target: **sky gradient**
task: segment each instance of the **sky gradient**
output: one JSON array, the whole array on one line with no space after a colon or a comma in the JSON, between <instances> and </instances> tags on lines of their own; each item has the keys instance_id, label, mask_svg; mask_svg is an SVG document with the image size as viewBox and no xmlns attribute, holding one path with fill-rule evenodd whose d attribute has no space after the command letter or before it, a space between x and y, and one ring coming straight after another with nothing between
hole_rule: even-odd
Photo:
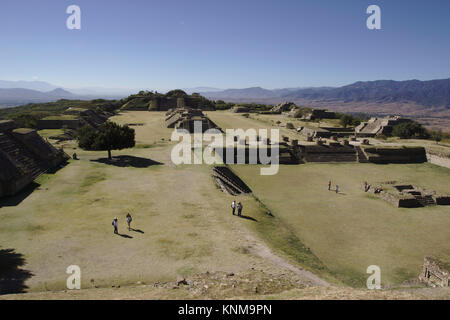
<instances>
[{"instance_id":1,"label":"sky gradient","mask_svg":"<svg viewBox=\"0 0 450 320\"><path fill-rule=\"evenodd\" d=\"M402 80L413 79L426 80L450 77L450 1L376 0L310 0L280 1L244 0L239 1L193 0L176 1L126 0L1 0L0 5L0 80L42 80L66 87L102 86L106 87L164 89L203 86L223 88L239 88L257 86L268 88L321 86L339 86L358 81L385 79ZM66 8L73 4L80 6L82 15L81 30L67 30L66 25ZM381 30L368 30L366 26L366 7L374 3L381 7Z\"/></svg>"}]
</instances>

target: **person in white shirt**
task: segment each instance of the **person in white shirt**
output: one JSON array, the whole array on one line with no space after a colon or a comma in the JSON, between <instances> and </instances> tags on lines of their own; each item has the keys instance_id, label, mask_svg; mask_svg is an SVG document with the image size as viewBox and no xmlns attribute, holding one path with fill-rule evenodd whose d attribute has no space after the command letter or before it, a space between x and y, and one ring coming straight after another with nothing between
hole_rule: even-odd
<instances>
[{"instance_id":1,"label":"person in white shirt","mask_svg":"<svg viewBox=\"0 0 450 320\"><path fill-rule=\"evenodd\" d=\"M231 205L232 210L232 214L235 215L236 203L236 202L234 199Z\"/></svg>"}]
</instances>

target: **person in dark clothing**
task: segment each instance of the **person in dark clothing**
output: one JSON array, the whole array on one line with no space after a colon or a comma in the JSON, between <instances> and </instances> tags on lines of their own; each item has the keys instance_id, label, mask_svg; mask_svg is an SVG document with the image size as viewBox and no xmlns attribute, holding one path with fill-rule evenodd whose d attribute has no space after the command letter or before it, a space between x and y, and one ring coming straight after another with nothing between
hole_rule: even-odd
<instances>
[{"instance_id":1,"label":"person in dark clothing","mask_svg":"<svg viewBox=\"0 0 450 320\"><path fill-rule=\"evenodd\" d=\"M241 216L243 207L241 203L239 202L237 206L238 214L238 216Z\"/></svg>"},{"instance_id":2,"label":"person in dark clothing","mask_svg":"<svg viewBox=\"0 0 450 320\"><path fill-rule=\"evenodd\" d=\"M118 234L118 219L117 217L113 220L112 224L114 228L114 234Z\"/></svg>"},{"instance_id":3,"label":"person in dark clothing","mask_svg":"<svg viewBox=\"0 0 450 320\"><path fill-rule=\"evenodd\" d=\"M127 225L128 223L128 228L129 232L131 230L131 226L132 218L130 213L127 213L126 217Z\"/></svg>"},{"instance_id":4,"label":"person in dark clothing","mask_svg":"<svg viewBox=\"0 0 450 320\"><path fill-rule=\"evenodd\" d=\"M331 184L332 184L330 180L328 183L328 191L332 190L331 189Z\"/></svg>"}]
</instances>

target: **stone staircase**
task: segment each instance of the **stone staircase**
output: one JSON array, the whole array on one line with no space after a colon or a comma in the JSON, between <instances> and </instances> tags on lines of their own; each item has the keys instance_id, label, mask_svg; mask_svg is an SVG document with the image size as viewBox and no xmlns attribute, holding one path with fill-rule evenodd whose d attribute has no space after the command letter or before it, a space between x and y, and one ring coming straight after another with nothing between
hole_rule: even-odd
<instances>
[{"instance_id":1,"label":"stone staircase","mask_svg":"<svg viewBox=\"0 0 450 320\"><path fill-rule=\"evenodd\" d=\"M222 190L232 195L235 195L243 193L251 193L251 189L230 169L227 167L213 167L213 176L216 181Z\"/></svg>"},{"instance_id":2,"label":"stone staircase","mask_svg":"<svg viewBox=\"0 0 450 320\"><path fill-rule=\"evenodd\" d=\"M380 123L377 121L372 123L368 123L362 128L361 128L359 132L362 133L366 133L375 134L379 132L381 128Z\"/></svg>"},{"instance_id":3,"label":"stone staircase","mask_svg":"<svg viewBox=\"0 0 450 320\"><path fill-rule=\"evenodd\" d=\"M431 195L414 195L417 200L422 206L435 205L434 199L433 199Z\"/></svg>"},{"instance_id":4,"label":"stone staircase","mask_svg":"<svg viewBox=\"0 0 450 320\"><path fill-rule=\"evenodd\" d=\"M99 114L92 110L86 110L86 111L80 114L81 119L86 123L90 125L95 128L99 127L101 125L106 122L107 118L108 117Z\"/></svg>"},{"instance_id":5,"label":"stone staircase","mask_svg":"<svg viewBox=\"0 0 450 320\"><path fill-rule=\"evenodd\" d=\"M366 155L360 146L355 146L355 148L357 155L357 162L362 163L367 163L369 162L368 159Z\"/></svg>"},{"instance_id":6,"label":"stone staircase","mask_svg":"<svg viewBox=\"0 0 450 320\"><path fill-rule=\"evenodd\" d=\"M18 142L8 135L4 133L0 133L0 150L4 152L13 160L15 164L19 166L25 174L30 175L33 179L37 177L44 172L43 168L33 155Z\"/></svg>"}]
</instances>

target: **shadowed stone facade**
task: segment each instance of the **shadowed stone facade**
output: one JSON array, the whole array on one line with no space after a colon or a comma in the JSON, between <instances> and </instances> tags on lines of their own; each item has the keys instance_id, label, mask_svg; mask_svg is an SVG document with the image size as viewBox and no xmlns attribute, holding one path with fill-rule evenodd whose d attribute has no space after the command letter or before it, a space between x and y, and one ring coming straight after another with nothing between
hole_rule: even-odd
<instances>
[{"instance_id":1,"label":"shadowed stone facade","mask_svg":"<svg viewBox=\"0 0 450 320\"><path fill-rule=\"evenodd\" d=\"M166 114L167 116L165 120L167 128L184 129L194 134L194 122L197 121L201 122L202 126L202 132L205 132L206 130L216 128L220 130L214 122L204 115L202 111L198 109L184 108L178 108L169 110Z\"/></svg>"},{"instance_id":2,"label":"shadowed stone facade","mask_svg":"<svg viewBox=\"0 0 450 320\"><path fill-rule=\"evenodd\" d=\"M30 183L37 177L49 169L56 167L69 158L64 152L55 148L39 136L35 130L22 128L16 128L14 121L0 121L0 197L14 195Z\"/></svg>"}]
</instances>

